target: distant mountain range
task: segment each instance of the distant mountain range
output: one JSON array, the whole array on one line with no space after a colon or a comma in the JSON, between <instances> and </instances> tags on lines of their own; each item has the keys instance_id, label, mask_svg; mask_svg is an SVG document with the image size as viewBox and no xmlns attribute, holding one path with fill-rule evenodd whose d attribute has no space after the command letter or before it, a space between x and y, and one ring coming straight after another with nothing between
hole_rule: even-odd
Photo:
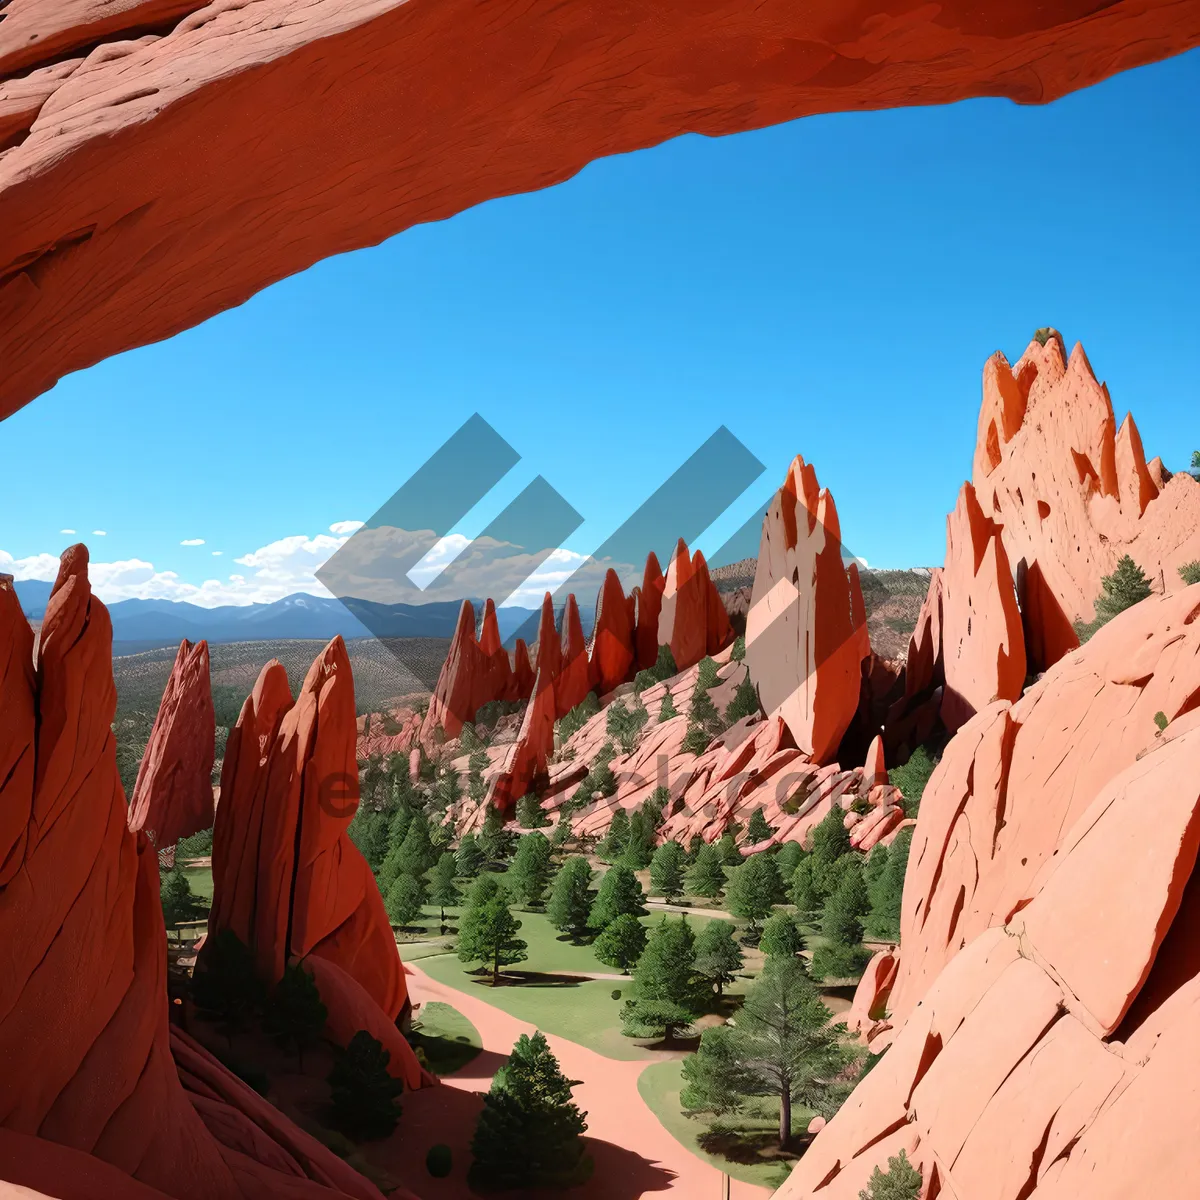
<instances>
[{"instance_id":1,"label":"distant mountain range","mask_svg":"<svg viewBox=\"0 0 1200 1200\"><path fill-rule=\"evenodd\" d=\"M350 598L346 602L297 592L273 603L207 608L181 601L130 599L108 605L113 625L114 654L131 653L177 643L184 638L193 641L206 639L213 644L288 639L311 639L325 641L339 634L344 638L377 638L452 637L461 606L454 602L386 605ZM21 580L14 585L26 616L33 621L41 621L53 586L49 581ZM501 636L508 639L537 611L511 607L497 610ZM586 618L584 632L591 632Z\"/></svg>"}]
</instances>

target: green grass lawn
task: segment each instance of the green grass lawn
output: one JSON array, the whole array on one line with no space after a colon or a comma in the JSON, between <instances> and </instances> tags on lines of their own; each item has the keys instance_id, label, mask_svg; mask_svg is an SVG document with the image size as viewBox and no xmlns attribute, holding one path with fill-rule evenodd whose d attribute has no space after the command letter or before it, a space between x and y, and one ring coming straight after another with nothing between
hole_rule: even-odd
<instances>
[{"instance_id":1,"label":"green grass lawn","mask_svg":"<svg viewBox=\"0 0 1200 1200\"><path fill-rule=\"evenodd\" d=\"M665 1129L688 1150L738 1180L764 1187L779 1188L790 1172L794 1157L779 1157L777 1148L778 1104L767 1100L756 1101L746 1113L715 1120L708 1114L695 1118L684 1115L680 1102L682 1059L671 1059L652 1063L639 1075L638 1086L640 1094ZM793 1109L793 1129L803 1135L812 1114L801 1106Z\"/></svg>"},{"instance_id":2,"label":"green grass lawn","mask_svg":"<svg viewBox=\"0 0 1200 1200\"><path fill-rule=\"evenodd\" d=\"M203 899L207 902L211 902L213 891L213 883L211 867L189 867L182 869L192 891L196 896Z\"/></svg>"},{"instance_id":3,"label":"green grass lawn","mask_svg":"<svg viewBox=\"0 0 1200 1200\"><path fill-rule=\"evenodd\" d=\"M462 1068L482 1051L482 1042L478 1031L466 1017L451 1006L442 1002L432 1001L421 1005L414 1031L413 1044L423 1050L430 1069L438 1075L447 1075Z\"/></svg>"}]
</instances>

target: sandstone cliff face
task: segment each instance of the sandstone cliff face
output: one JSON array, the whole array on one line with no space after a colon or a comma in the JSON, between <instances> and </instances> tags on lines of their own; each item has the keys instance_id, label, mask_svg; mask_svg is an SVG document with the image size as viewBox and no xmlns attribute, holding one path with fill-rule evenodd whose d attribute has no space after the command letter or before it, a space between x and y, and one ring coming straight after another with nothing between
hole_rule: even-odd
<instances>
[{"instance_id":1,"label":"sandstone cliff face","mask_svg":"<svg viewBox=\"0 0 1200 1200\"><path fill-rule=\"evenodd\" d=\"M573 0L550 11L535 5L412 4L401 0L277 0L204 4L192 0L10 0L0 23L0 114L12 109L0 143L0 416L15 410L64 375L125 349L167 338L328 255L377 243L409 226L445 218L487 199L560 183L597 157L640 149L681 133L727 134L821 112L942 103L985 94L1041 103L1118 71L1180 52L1200 39L1196 10L1178 0L1071 1L1050 13L1036 0L952 0L904 13L874 2L847 11L774 0L753 6L667 0L650 8L600 8ZM454 77L477 81L469 90L446 89Z\"/></svg>"},{"instance_id":2,"label":"sandstone cliff face","mask_svg":"<svg viewBox=\"0 0 1200 1200\"><path fill-rule=\"evenodd\" d=\"M139 770L129 807L129 828L144 831L158 849L170 848L181 838L212 827L214 810L211 777L214 759L215 719L211 691L207 642L202 641L195 645L185 640L180 645Z\"/></svg>"},{"instance_id":3,"label":"sandstone cliff face","mask_svg":"<svg viewBox=\"0 0 1200 1200\"><path fill-rule=\"evenodd\" d=\"M874 1167L904 1146L934 1194L973 1200L1027 1200L1187 1194L1194 1176L1194 1131L1200 1121L1200 1092L1179 1065L1199 1054L1200 962L1194 934L1200 899L1193 877L1200 840L1200 586L1137 604L1064 659L1015 704L1000 700L977 715L955 736L923 798L905 884L900 959L886 1003L897 1032L888 1053L809 1149L780 1196L853 1200ZM1171 722L1163 734L1154 719L1160 711Z\"/></svg>"},{"instance_id":4,"label":"sandstone cliff face","mask_svg":"<svg viewBox=\"0 0 1200 1200\"><path fill-rule=\"evenodd\" d=\"M7 576L0 579L0 938L5 960L0 987L0 1177L51 1196L105 1195L124 1200L248 1200L252 1197L352 1197L379 1200L379 1191L263 1102L199 1047L188 1048L188 1066L175 1062L184 1045L168 1025L165 944L155 853L146 836L129 830L110 726L116 701L111 672L111 624L105 607L90 594L86 548L75 545L64 554L42 627L36 666L31 633Z\"/></svg>"},{"instance_id":5,"label":"sandstone cliff face","mask_svg":"<svg viewBox=\"0 0 1200 1200\"><path fill-rule=\"evenodd\" d=\"M798 747L817 764L831 763L859 707L863 662L871 652L856 572L846 571L836 507L830 493L820 487L814 469L798 456L765 516L752 600L746 627L746 660L765 712L782 717Z\"/></svg>"},{"instance_id":6,"label":"sandstone cliff face","mask_svg":"<svg viewBox=\"0 0 1200 1200\"><path fill-rule=\"evenodd\" d=\"M392 1057L390 1068L412 1088L428 1081L394 1024L408 1006L407 991L391 928L370 867L346 834L359 800L353 680L344 644L339 636L315 659L293 705L285 671L277 661L266 665L227 742L213 846L213 900L207 945L226 928L254 951L260 976L269 986L281 978L285 965L294 958L304 959L313 969L330 1014L329 1031L380 1028ZM197 970L204 970L206 955L202 948Z\"/></svg>"},{"instance_id":7,"label":"sandstone cliff face","mask_svg":"<svg viewBox=\"0 0 1200 1200\"><path fill-rule=\"evenodd\" d=\"M1178 567L1200 558L1200 484L1182 473L1165 482L1160 460L1152 473L1147 466L1138 430L1131 414L1118 426L1106 386L1097 381L1083 348L1077 344L1068 359L1057 333L1042 345L1034 340L1013 367L998 353L986 365L972 482L982 511L1001 525L1001 537L1020 590L1031 660L1036 670L1044 669L1079 645L1072 623L1092 621L1102 579L1126 553L1139 563L1159 592L1182 589Z\"/></svg>"}]
</instances>

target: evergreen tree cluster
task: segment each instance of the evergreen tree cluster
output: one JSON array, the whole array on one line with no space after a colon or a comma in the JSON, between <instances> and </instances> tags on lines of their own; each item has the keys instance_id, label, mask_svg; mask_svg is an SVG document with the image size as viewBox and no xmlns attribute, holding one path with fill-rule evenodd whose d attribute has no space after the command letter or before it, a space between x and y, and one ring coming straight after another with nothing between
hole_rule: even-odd
<instances>
[{"instance_id":1,"label":"evergreen tree cluster","mask_svg":"<svg viewBox=\"0 0 1200 1200\"><path fill-rule=\"evenodd\" d=\"M596 714L600 711L599 699L594 691L588 693L580 703L576 705L563 717L559 720L556 730L560 743L564 744Z\"/></svg>"},{"instance_id":2,"label":"evergreen tree cluster","mask_svg":"<svg viewBox=\"0 0 1200 1200\"><path fill-rule=\"evenodd\" d=\"M636 747L638 735L649 719L648 711L635 694L635 705L628 707L623 699L614 700L606 709L606 732L616 743L622 754L631 754Z\"/></svg>"},{"instance_id":3,"label":"evergreen tree cluster","mask_svg":"<svg viewBox=\"0 0 1200 1200\"><path fill-rule=\"evenodd\" d=\"M636 673L633 683L634 692L639 693L647 688L671 678L679 673L670 646L664 645L659 647L656 661L653 667L641 670Z\"/></svg>"}]
</instances>

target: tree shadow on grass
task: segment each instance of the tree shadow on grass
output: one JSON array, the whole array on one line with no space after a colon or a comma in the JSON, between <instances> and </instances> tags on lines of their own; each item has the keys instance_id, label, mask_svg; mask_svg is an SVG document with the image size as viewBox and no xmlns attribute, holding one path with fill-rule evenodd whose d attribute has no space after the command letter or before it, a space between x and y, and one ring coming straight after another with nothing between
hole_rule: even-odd
<instances>
[{"instance_id":1,"label":"tree shadow on grass","mask_svg":"<svg viewBox=\"0 0 1200 1200\"><path fill-rule=\"evenodd\" d=\"M777 1134L769 1130L748 1130L722 1125L715 1125L700 1134L697 1140L699 1146L707 1153L741 1165L792 1164L799 1160L811 1139L807 1134L793 1137L785 1150L779 1147Z\"/></svg>"},{"instance_id":2,"label":"tree shadow on grass","mask_svg":"<svg viewBox=\"0 0 1200 1200\"><path fill-rule=\"evenodd\" d=\"M498 987L517 987L550 988L577 987L590 981L587 976L567 974L557 974L529 971L517 971L509 969L501 972ZM470 972L476 984L491 990L491 970L483 970Z\"/></svg>"}]
</instances>

